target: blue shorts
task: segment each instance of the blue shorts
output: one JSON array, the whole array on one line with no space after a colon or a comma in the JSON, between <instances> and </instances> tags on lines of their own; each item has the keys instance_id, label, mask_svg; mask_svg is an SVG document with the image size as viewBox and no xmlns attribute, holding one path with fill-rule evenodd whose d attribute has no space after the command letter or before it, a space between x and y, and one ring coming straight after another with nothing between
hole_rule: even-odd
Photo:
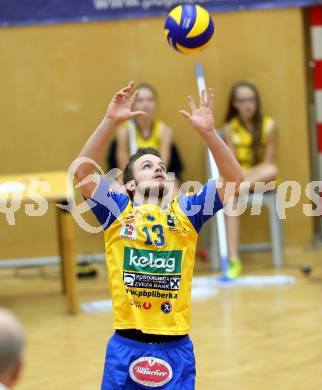
<instances>
[{"instance_id":1,"label":"blue shorts","mask_svg":"<svg viewBox=\"0 0 322 390\"><path fill-rule=\"evenodd\" d=\"M192 343L188 335L181 339L160 344L153 344L145 343L133 340L114 334L109 341L107 347L105 365L101 390L140 390L144 389L181 390L195 390L195 361Z\"/></svg>"}]
</instances>

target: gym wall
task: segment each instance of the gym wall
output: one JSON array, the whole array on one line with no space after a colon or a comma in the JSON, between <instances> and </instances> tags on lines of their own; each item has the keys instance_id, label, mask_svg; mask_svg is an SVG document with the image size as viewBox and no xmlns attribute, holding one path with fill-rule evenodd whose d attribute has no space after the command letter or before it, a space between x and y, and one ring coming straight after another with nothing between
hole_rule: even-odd
<instances>
[{"instance_id":1,"label":"gym wall","mask_svg":"<svg viewBox=\"0 0 322 390\"><path fill-rule=\"evenodd\" d=\"M194 73L194 63L203 63L208 85L214 88L216 95L215 119L217 128L221 126L224 118L230 85L238 80L245 79L254 82L260 90L265 114L275 117L279 130L278 162L281 180L296 180L304 187L310 179L304 47L302 11L298 9L277 10L214 14L216 26L214 41L207 50L195 56L180 55L169 47L163 35L163 18L138 20L1 29L0 38L1 99L0 110L1 119L0 174L25 173L67 169L70 163L101 119L112 94L132 79L138 82L147 81L158 89L160 101L159 116L174 128L174 136L182 155L186 169L184 179L205 181L205 148L199 137L178 114L179 109L187 107L186 95L191 94L196 97L197 91ZM53 255L57 253L55 215L51 207L47 216L39 218L26 217L22 211L16 214L16 226L8 226L2 213L0 217L0 258L8 258ZM283 223L287 247L306 245L312 241L312 220L302 214L302 204L287 211L287 220ZM268 238L267 218L245 218L242 231L243 241L251 242ZM77 253L104 251L102 236L85 233L79 227L75 227L77 235Z\"/></svg>"}]
</instances>

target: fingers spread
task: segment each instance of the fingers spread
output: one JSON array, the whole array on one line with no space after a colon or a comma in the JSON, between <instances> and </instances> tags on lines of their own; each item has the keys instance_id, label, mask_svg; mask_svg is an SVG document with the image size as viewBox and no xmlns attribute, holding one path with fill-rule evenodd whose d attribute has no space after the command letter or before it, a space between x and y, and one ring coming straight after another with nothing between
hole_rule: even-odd
<instances>
[{"instance_id":1,"label":"fingers spread","mask_svg":"<svg viewBox=\"0 0 322 390\"><path fill-rule=\"evenodd\" d=\"M140 116L144 116L147 114L143 111L133 111L135 112L131 112L131 116L132 118L135 117Z\"/></svg>"},{"instance_id":2,"label":"fingers spread","mask_svg":"<svg viewBox=\"0 0 322 390\"><path fill-rule=\"evenodd\" d=\"M185 118L189 119L191 115L187 111L181 110L178 112L183 115Z\"/></svg>"},{"instance_id":3,"label":"fingers spread","mask_svg":"<svg viewBox=\"0 0 322 390\"><path fill-rule=\"evenodd\" d=\"M138 90L136 90L129 100L131 106L134 104L138 95Z\"/></svg>"},{"instance_id":4,"label":"fingers spread","mask_svg":"<svg viewBox=\"0 0 322 390\"><path fill-rule=\"evenodd\" d=\"M126 93L122 92L118 92L116 95L116 97L121 98L125 97L126 95Z\"/></svg>"},{"instance_id":5,"label":"fingers spread","mask_svg":"<svg viewBox=\"0 0 322 390\"><path fill-rule=\"evenodd\" d=\"M196 108L196 106L191 96L189 94L188 98L188 102L191 110L194 111Z\"/></svg>"},{"instance_id":6,"label":"fingers spread","mask_svg":"<svg viewBox=\"0 0 322 390\"><path fill-rule=\"evenodd\" d=\"M200 108L201 106L205 106L207 105L206 100L206 93L204 89L201 91L200 98Z\"/></svg>"},{"instance_id":7,"label":"fingers spread","mask_svg":"<svg viewBox=\"0 0 322 390\"><path fill-rule=\"evenodd\" d=\"M214 98L214 94L212 88L209 88L207 92L207 98L208 102L207 103L207 108L208 106L211 110L213 108Z\"/></svg>"},{"instance_id":8,"label":"fingers spread","mask_svg":"<svg viewBox=\"0 0 322 390\"><path fill-rule=\"evenodd\" d=\"M130 81L127 87L121 89L120 92L124 93L129 94L133 88L134 84L134 82L132 81Z\"/></svg>"},{"instance_id":9,"label":"fingers spread","mask_svg":"<svg viewBox=\"0 0 322 390\"><path fill-rule=\"evenodd\" d=\"M119 102L123 102L122 101L126 95L126 94L122 92L118 92L115 96L115 98L116 102L121 103Z\"/></svg>"}]
</instances>

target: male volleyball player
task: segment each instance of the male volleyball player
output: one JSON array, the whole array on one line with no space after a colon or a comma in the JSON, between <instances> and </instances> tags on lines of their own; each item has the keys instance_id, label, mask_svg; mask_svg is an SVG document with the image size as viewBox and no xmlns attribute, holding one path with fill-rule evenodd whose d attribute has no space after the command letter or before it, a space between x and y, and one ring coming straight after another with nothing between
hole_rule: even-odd
<instances>
[{"instance_id":1,"label":"male volleyball player","mask_svg":"<svg viewBox=\"0 0 322 390\"><path fill-rule=\"evenodd\" d=\"M204 140L211 151L216 162L221 176L217 181L208 181L197 194L178 196L168 204L161 203L168 190L165 167L158 152L153 149L140 149L131 157L124 171L123 178L128 195L111 191L104 176L99 176L97 185L93 182L82 185L81 190L104 229L109 288L112 296L115 332L108 344L102 386L103 390L121 389L128 390L147 388L178 389L191 390L195 388L195 367L193 347L188 335L190 318L190 299L195 250L198 234L204 222L221 209L224 201L226 182L235 182L238 186L242 179L242 171L232 152L216 133L212 114L213 94L210 90L201 94L199 107L189 98L191 113L180 111ZM141 111L130 112L137 93L132 94L133 82L119 91L112 99L103 120L84 146L79 156L89 158L98 163L103 159L106 147L119 123L145 113ZM85 162L77 169L76 178L79 183L94 173L94 165Z\"/></svg>"}]
</instances>

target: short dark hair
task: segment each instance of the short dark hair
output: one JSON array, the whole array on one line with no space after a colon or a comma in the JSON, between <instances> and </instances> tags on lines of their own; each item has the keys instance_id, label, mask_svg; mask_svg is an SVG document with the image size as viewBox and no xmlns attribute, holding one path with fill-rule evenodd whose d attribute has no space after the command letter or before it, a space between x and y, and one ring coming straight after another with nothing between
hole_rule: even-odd
<instances>
[{"instance_id":1,"label":"short dark hair","mask_svg":"<svg viewBox=\"0 0 322 390\"><path fill-rule=\"evenodd\" d=\"M144 155L149 154L151 154L160 158L161 158L159 151L154 148L150 147L145 147L147 148L139 148L135 154L131 155L129 160L124 170L123 176L123 180L124 184L125 184L134 179L133 170L133 166L135 161Z\"/></svg>"}]
</instances>

